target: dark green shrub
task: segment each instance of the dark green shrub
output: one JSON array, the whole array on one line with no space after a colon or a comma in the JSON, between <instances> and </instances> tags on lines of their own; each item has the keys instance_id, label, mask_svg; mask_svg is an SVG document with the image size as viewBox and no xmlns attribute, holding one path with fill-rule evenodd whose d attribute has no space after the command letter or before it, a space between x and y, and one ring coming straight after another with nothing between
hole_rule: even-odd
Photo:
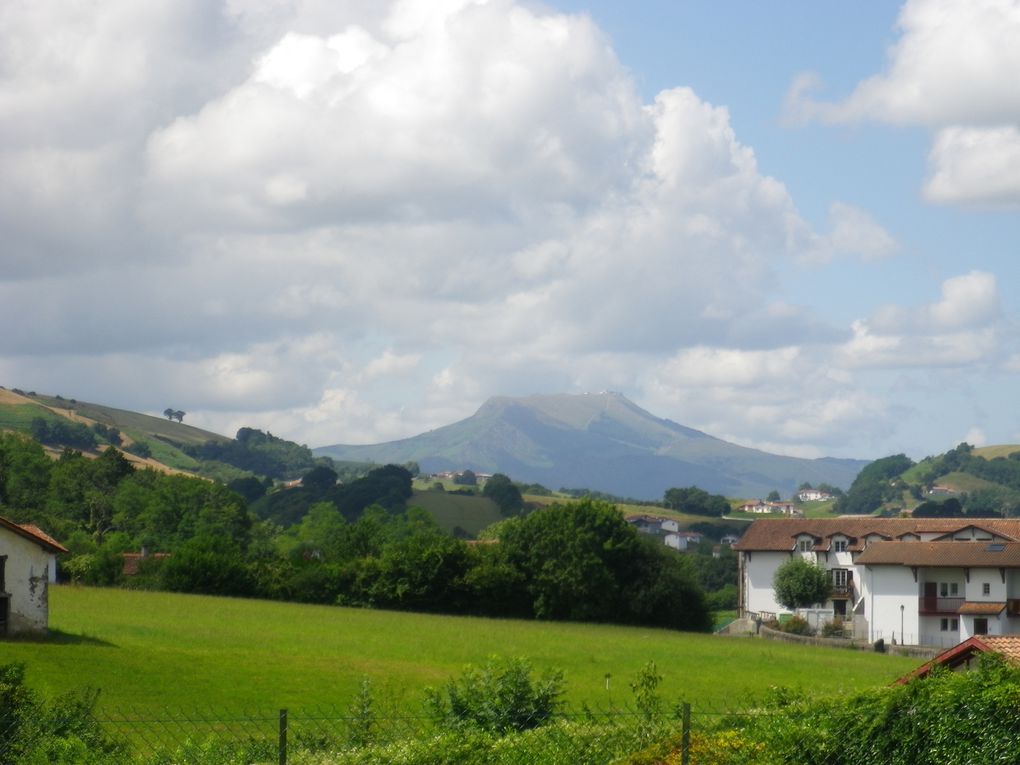
<instances>
[{"instance_id":1,"label":"dark green shrub","mask_svg":"<svg viewBox=\"0 0 1020 765\"><path fill-rule=\"evenodd\" d=\"M784 621L779 624L779 630L786 633L806 636L814 634L814 631L809 624L806 619L795 615Z\"/></svg>"},{"instance_id":2,"label":"dark green shrub","mask_svg":"<svg viewBox=\"0 0 1020 765\"><path fill-rule=\"evenodd\" d=\"M0 765L117 765L128 762L126 745L106 734L91 714L99 691L90 691L62 696L48 703L25 685L25 669L23 664L0 665Z\"/></svg>"},{"instance_id":3,"label":"dark green shrub","mask_svg":"<svg viewBox=\"0 0 1020 765\"><path fill-rule=\"evenodd\" d=\"M533 679L531 666L522 658L503 660L491 659L483 668L470 668L459 678L450 680L443 690L428 689L426 699L427 706L441 723L458 727L466 726L500 734L539 727L551 721L561 706L560 698L563 692L563 676L561 671L547 672L541 678Z\"/></svg>"}]
</instances>

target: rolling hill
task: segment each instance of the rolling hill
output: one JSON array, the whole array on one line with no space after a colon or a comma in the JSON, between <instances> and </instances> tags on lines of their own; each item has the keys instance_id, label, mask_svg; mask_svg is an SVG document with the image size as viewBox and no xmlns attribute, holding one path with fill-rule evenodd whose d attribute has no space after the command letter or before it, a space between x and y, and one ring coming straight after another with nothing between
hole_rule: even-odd
<instances>
[{"instance_id":1,"label":"rolling hill","mask_svg":"<svg viewBox=\"0 0 1020 765\"><path fill-rule=\"evenodd\" d=\"M502 472L520 481L541 483L551 488L587 488L642 499L659 499L669 487L696 485L708 491L733 497L763 496L775 488L788 496L804 481L847 487L868 461L827 458L811 460L777 455L729 443L697 430L652 415L618 393L538 395L521 398L498 397L488 400L471 418L407 439L374 445L330 445L312 450L319 455L345 460L403 464L415 460L426 472L471 469L477 472Z\"/></svg>"}]
</instances>

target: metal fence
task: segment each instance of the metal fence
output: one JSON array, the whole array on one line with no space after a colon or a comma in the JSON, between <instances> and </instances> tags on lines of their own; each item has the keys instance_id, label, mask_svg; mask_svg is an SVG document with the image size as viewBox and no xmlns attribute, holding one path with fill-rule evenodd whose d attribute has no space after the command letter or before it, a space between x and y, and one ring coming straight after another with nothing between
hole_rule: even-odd
<instances>
[{"instance_id":1,"label":"metal fence","mask_svg":"<svg viewBox=\"0 0 1020 765\"><path fill-rule=\"evenodd\" d=\"M842 700L819 701L780 694L757 705L717 708L685 702L670 704L653 698L632 708L593 710L584 706L558 710L552 717L538 721L518 719L501 731L460 724L417 710L281 709L252 714L206 711L139 713L98 710L83 721L46 720L46 741L32 743L33 721L5 721L0 697L0 765L873 765L977 765L1020 762L1020 689L1019 685L996 701L986 693L947 712L937 705L917 703L925 687Z\"/></svg>"},{"instance_id":2,"label":"metal fence","mask_svg":"<svg viewBox=\"0 0 1020 765\"><path fill-rule=\"evenodd\" d=\"M599 712L585 706L559 709L551 718L538 721L519 719L498 730L438 718L424 710L364 710L360 713L332 708L271 710L241 714L204 708L182 711L138 712L103 709L90 713L97 730L85 738L84 748L94 747L104 753L97 759L84 758L80 761L130 765L612 765L658 742L676 739L678 748L689 739L693 718L689 704L681 703L670 709L613 708ZM0 765L22 763L20 750L6 747L15 737L5 734L3 717L0 713ZM33 754L32 762L46 762L46 750ZM687 765L689 757L678 750L676 765ZM47 729L60 731L66 726L50 720ZM80 762L53 758L50 762ZM24 744L25 730L17 738Z\"/></svg>"}]
</instances>

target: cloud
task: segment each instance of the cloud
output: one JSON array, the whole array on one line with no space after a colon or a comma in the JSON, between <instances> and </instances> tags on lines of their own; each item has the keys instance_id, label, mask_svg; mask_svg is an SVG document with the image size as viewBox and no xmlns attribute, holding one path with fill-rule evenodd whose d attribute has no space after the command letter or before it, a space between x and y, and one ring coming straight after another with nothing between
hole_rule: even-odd
<instances>
[{"instance_id":1,"label":"cloud","mask_svg":"<svg viewBox=\"0 0 1020 765\"><path fill-rule=\"evenodd\" d=\"M964 442L972 445L978 447L986 445L989 442L987 436L982 428L976 426L969 429L962 440Z\"/></svg>"},{"instance_id":2,"label":"cloud","mask_svg":"<svg viewBox=\"0 0 1020 765\"><path fill-rule=\"evenodd\" d=\"M846 99L836 102L814 101L808 94L822 85L819 76L808 72L795 78L787 98L788 115L796 118L836 123L870 120L898 124L919 124L937 127L964 122L988 126L1020 122L1020 82L1002 73L1020 71L1020 50L1015 42L1020 34L1020 5L1014 0L907 0L896 22L900 37L889 50L887 71L862 81Z\"/></svg>"},{"instance_id":3,"label":"cloud","mask_svg":"<svg viewBox=\"0 0 1020 765\"><path fill-rule=\"evenodd\" d=\"M941 299L925 307L884 309L853 327L840 326L790 293L790 277L841 257L846 268L895 255L898 243L869 212L842 202L831 203L827 231L812 230L782 180L762 171L753 148L736 133L728 110L680 84L646 100L592 18L509 1L204 2L106 3L90 9L43 1L13 7L0 30L5 118L0 127L0 218L6 245L0 252L0 322L19 331L0 334L0 375L4 383L158 413L168 405L187 410L190 421L229 433L246 424L310 443L364 442L408 436L468 415L489 395L615 389L664 414L733 439L815 453L886 433L889 408L861 384L867 371L906 363L918 342L917 364L970 350L988 358L998 339L998 294L994 276L978 273L947 280Z\"/></svg>"},{"instance_id":4,"label":"cloud","mask_svg":"<svg viewBox=\"0 0 1020 765\"><path fill-rule=\"evenodd\" d=\"M1020 70L1020 4L1014 0L975 0L966 3L953 0L907 0L896 23L900 37L889 50L886 71L862 81L846 99L831 102L816 100L812 94L822 88L822 80L816 73L803 73L794 79L786 96L785 114L789 122L852 123L870 121L902 125L923 125L936 132L928 158L929 176L923 188L924 197L930 202L993 207L1016 207L1020 202L1020 79L1009 74Z\"/></svg>"},{"instance_id":5,"label":"cloud","mask_svg":"<svg viewBox=\"0 0 1020 765\"><path fill-rule=\"evenodd\" d=\"M930 173L923 190L926 200L938 203L953 203L991 207L1014 208L1020 206L1020 128L1012 125L998 128L971 128L955 127L939 130L928 157Z\"/></svg>"},{"instance_id":6,"label":"cloud","mask_svg":"<svg viewBox=\"0 0 1020 765\"><path fill-rule=\"evenodd\" d=\"M879 309L870 319L855 321L852 325L853 337L839 348L835 355L836 362L846 369L877 368L901 369L913 367L956 368L992 362L1001 351L1001 303L996 280L993 274L973 271L966 274L946 279L942 284L940 300L911 308L895 305L887 305Z\"/></svg>"},{"instance_id":7,"label":"cloud","mask_svg":"<svg viewBox=\"0 0 1020 765\"><path fill-rule=\"evenodd\" d=\"M867 211L841 202L834 202L830 208L830 219L832 230L829 239L832 249L837 253L855 254L866 260L877 260L886 258L894 254L898 248L897 242L885 229L881 227Z\"/></svg>"},{"instance_id":8,"label":"cloud","mask_svg":"<svg viewBox=\"0 0 1020 765\"><path fill-rule=\"evenodd\" d=\"M872 329L881 334L904 334L929 335L983 328L994 322L1001 315L1001 302L995 275L986 272L972 271L966 274L949 278L943 282L939 301L912 309L890 306L880 309L870 323Z\"/></svg>"}]
</instances>

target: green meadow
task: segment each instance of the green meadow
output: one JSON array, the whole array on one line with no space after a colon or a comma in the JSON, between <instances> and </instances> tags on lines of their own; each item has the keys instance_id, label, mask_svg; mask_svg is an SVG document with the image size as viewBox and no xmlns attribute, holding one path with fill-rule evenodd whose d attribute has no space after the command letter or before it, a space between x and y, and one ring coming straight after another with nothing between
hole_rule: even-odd
<instances>
[{"instance_id":1,"label":"green meadow","mask_svg":"<svg viewBox=\"0 0 1020 765\"><path fill-rule=\"evenodd\" d=\"M0 644L0 661L25 661L30 684L48 695L89 686L101 689L99 707L112 712L205 709L245 711L284 707L347 706L362 678L370 678L382 704L418 705L425 687L440 684L470 664L482 664L489 656L526 657L537 670L559 668L565 671L568 701L599 706L630 701L629 683L645 663L653 659L664 676L663 695L726 708L746 707L773 685L827 693L885 685L920 663L916 660L879 654L640 628L443 616L125 590L56 586L50 592L52 637L37 641L11 641Z\"/></svg>"}]
</instances>

